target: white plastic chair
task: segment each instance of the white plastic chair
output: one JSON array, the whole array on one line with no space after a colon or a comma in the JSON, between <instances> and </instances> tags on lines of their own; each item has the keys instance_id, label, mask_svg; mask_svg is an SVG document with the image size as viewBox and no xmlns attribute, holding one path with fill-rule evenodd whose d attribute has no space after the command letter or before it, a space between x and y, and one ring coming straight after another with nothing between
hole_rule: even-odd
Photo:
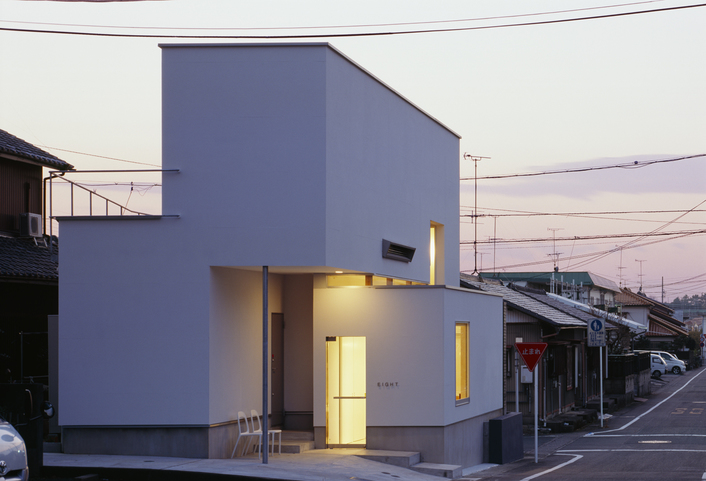
<instances>
[{"instance_id":1,"label":"white plastic chair","mask_svg":"<svg viewBox=\"0 0 706 481\"><path fill-rule=\"evenodd\" d=\"M233 458L236 452L239 442L241 438L245 438L243 442L247 441L243 448L241 456L245 454L249 448L250 442L253 437L259 438L260 443L262 439L262 432L257 432L250 429L250 425L247 418L245 413L239 410L238 415L238 427L239 433L232 453L231 458ZM246 425L244 431L242 426L241 421ZM259 459L261 455L261 450L257 450L259 451Z\"/></svg>"},{"instance_id":2,"label":"white plastic chair","mask_svg":"<svg viewBox=\"0 0 706 481\"><path fill-rule=\"evenodd\" d=\"M275 435L279 435L278 442L278 453L281 454L281 435L282 431L278 429L274 429L268 428L268 434L271 438L270 445L270 450L273 455L274 451ZM257 411L253 409L251 412L251 424L253 428L253 432L262 434L262 426L259 415ZM255 423L257 419L257 426ZM262 443L262 438L260 440Z\"/></svg>"}]
</instances>

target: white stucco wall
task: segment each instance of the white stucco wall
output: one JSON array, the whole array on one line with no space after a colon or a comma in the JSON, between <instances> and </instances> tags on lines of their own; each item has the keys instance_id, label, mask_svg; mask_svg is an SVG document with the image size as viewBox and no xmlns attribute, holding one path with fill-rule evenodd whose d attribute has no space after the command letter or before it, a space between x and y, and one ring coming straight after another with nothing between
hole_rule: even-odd
<instances>
[{"instance_id":1,"label":"white stucco wall","mask_svg":"<svg viewBox=\"0 0 706 481\"><path fill-rule=\"evenodd\" d=\"M436 280L438 284L459 285L459 142L455 135L335 51L326 50L327 73L326 110L327 114L326 179L327 264L422 281L429 281L429 230L431 221L444 225L446 278ZM380 256L382 238L417 248L413 262L407 264L385 259Z\"/></svg>"},{"instance_id":2,"label":"white stucco wall","mask_svg":"<svg viewBox=\"0 0 706 481\"><path fill-rule=\"evenodd\" d=\"M325 253L325 145L326 141L325 108L325 50L302 47L279 48L184 47L180 48L163 48L163 169L181 168L179 175L163 175L163 212L182 215L181 223L186 243L197 240L211 245L210 262L214 265L324 265Z\"/></svg>"},{"instance_id":3,"label":"white stucco wall","mask_svg":"<svg viewBox=\"0 0 706 481\"><path fill-rule=\"evenodd\" d=\"M366 378L367 388L367 426L444 426L488 412L502 407L502 298L474 292L430 287L412 288L323 288L314 290L314 426L326 426L326 371L325 336L365 336L367 340ZM471 326L470 369L471 400L467 405L455 407L455 325L457 321L469 321ZM396 382L395 387L378 387L377 382Z\"/></svg>"},{"instance_id":4,"label":"white stucco wall","mask_svg":"<svg viewBox=\"0 0 706 481\"><path fill-rule=\"evenodd\" d=\"M209 343L209 423L213 424L237 419L238 411L245 411L249 416L251 408L262 412L262 272L219 267L212 267L211 272L211 283ZM283 277L278 275L268 275L268 319L272 319L270 314L282 312ZM271 331L268 345L271 345Z\"/></svg>"},{"instance_id":5,"label":"white stucco wall","mask_svg":"<svg viewBox=\"0 0 706 481\"><path fill-rule=\"evenodd\" d=\"M643 326L647 328L649 327L649 319L648 321L649 308L645 307L635 306L623 306L622 311L623 315L627 317L631 320L638 323Z\"/></svg>"},{"instance_id":6,"label":"white stucco wall","mask_svg":"<svg viewBox=\"0 0 706 481\"><path fill-rule=\"evenodd\" d=\"M174 238L174 220L159 221L87 221L61 222L61 237L59 307L59 366L60 394L59 424L66 425L204 424L208 422L209 336L208 328L209 265L197 263L198 253L184 254L177 243L166 241Z\"/></svg>"},{"instance_id":7,"label":"white stucco wall","mask_svg":"<svg viewBox=\"0 0 706 481\"><path fill-rule=\"evenodd\" d=\"M326 44L274 46L163 46L163 168L181 168L181 174L164 174L163 212L182 215L183 236L211 245L211 264L220 265L329 266L424 281L429 279L429 229L431 220L445 226L446 283L458 286L459 244L459 146L458 137ZM414 261L408 264L381 258L382 238L418 248Z\"/></svg>"}]
</instances>

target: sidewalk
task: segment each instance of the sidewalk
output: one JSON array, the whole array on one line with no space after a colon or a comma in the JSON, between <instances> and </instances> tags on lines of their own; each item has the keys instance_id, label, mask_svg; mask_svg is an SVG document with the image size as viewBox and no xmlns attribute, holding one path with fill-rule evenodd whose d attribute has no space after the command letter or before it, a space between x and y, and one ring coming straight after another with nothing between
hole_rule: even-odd
<instances>
[{"instance_id":1,"label":"sidewalk","mask_svg":"<svg viewBox=\"0 0 706 481\"><path fill-rule=\"evenodd\" d=\"M325 449L307 451L297 454L277 454L269 456L269 462L266 466L255 456L231 459L203 459L137 456L89 455L44 453L45 475L69 478L90 474L97 474L99 479L107 479L111 481L146 479L153 481L178 479L183 480L260 480L265 479L306 481L339 480L392 481L396 479L418 481L438 481L445 478L420 473L413 470L362 458L358 456L374 452L363 449ZM525 446L531 446L529 452L525 449L525 459L504 465L484 464L464 469L461 479L466 480L483 479L489 476L519 468L522 463L534 461L534 436L525 436ZM539 457L543 459L578 437L590 431L582 430L577 432L554 435L544 435L539 438Z\"/></svg>"},{"instance_id":2,"label":"sidewalk","mask_svg":"<svg viewBox=\"0 0 706 481\"><path fill-rule=\"evenodd\" d=\"M147 478L151 480L165 480L182 479L202 480L207 479L260 480L264 479L308 481L357 479L375 481L391 481L397 479L420 481L438 481L443 478L424 474L405 468L361 458L354 454L365 454L365 449L324 449L295 454L277 454L269 456L269 463L265 466L256 455L232 459L203 459L137 456L86 455L44 453L44 475L58 476L67 478L94 473L111 481ZM198 476L184 476L185 473Z\"/></svg>"}]
</instances>

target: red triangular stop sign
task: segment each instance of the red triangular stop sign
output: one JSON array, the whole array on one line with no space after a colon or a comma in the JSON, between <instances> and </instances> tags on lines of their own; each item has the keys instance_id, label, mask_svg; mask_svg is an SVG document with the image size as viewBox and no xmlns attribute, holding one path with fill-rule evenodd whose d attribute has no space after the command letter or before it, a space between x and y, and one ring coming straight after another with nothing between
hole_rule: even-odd
<instances>
[{"instance_id":1,"label":"red triangular stop sign","mask_svg":"<svg viewBox=\"0 0 706 481\"><path fill-rule=\"evenodd\" d=\"M547 343L530 343L525 342L521 343L515 343L516 348L528 369L531 373L533 371L539 360L547 347Z\"/></svg>"}]
</instances>

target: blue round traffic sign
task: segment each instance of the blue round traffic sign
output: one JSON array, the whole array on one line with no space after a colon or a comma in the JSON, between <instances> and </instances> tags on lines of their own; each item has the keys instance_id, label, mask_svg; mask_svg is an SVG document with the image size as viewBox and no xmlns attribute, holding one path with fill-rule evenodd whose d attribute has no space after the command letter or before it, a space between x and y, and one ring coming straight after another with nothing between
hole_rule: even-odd
<instances>
[{"instance_id":1,"label":"blue round traffic sign","mask_svg":"<svg viewBox=\"0 0 706 481\"><path fill-rule=\"evenodd\" d=\"M592 330L597 332L601 330L602 328L602 324L600 320L599 319L595 319L591 321L590 326Z\"/></svg>"}]
</instances>

